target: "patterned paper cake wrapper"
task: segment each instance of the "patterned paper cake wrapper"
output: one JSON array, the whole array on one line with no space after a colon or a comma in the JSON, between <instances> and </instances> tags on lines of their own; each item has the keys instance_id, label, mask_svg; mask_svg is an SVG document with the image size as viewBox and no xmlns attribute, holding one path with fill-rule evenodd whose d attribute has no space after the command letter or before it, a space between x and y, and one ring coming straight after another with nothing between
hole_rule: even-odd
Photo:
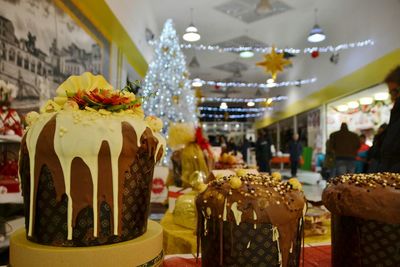
<instances>
[{"instance_id":1,"label":"patterned paper cake wrapper","mask_svg":"<svg viewBox=\"0 0 400 267\"><path fill-rule=\"evenodd\" d=\"M371 267L379 266L383 267L396 266L400 266L400 224L390 224L379 222L372 220L368 220L352 217L333 215L332 218L332 267L343 267L347 266L356 267Z\"/></svg>"},{"instance_id":2,"label":"patterned paper cake wrapper","mask_svg":"<svg viewBox=\"0 0 400 267\"><path fill-rule=\"evenodd\" d=\"M112 224L113 217L110 206L104 201L99 204L99 222L98 237L93 237L93 209L89 206L81 210L78 215L73 229L72 240L67 240L67 197L64 193L61 200L57 202L55 189L52 176L46 165L43 166L39 177L38 189L36 199L36 212L33 232L33 236L27 236L28 239L34 242L46 245L59 246L91 246L116 243L133 239L145 233L147 229L147 221L149 213L151 187L154 168L154 161L148 160L148 155L143 151L139 151L138 156L130 167L130 171L125 173L124 188L122 202L122 212L121 217L122 229L119 236L113 235ZM25 223L27 232L29 213L30 188L29 179L24 179L22 185L24 198L25 216ZM29 161L28 157L24 157L21 161L22 171L29 173ZM20 173L24 178L28 175Z\"/></svg>"},{"instance_id":3,"label":"patterned paper cake wrapper","mask_svg":"<svg viewBox=\"0 0 400 267\"><path fill-rule=\"evenodd\" d=\"M264 224L257 224L243 223L237 224L230 222L224 222L211 219L207 221L207 234L204 236L204 225L199 225L201 230L199 234L201 239L201 258L202 266L206 267L221 266L277 267L282 266L279 261L279 250L277 241L274 240L273 225L268 223ZM295 267L299 265L301 249L301 237L302 229L299 225L298 229L293 229L296 233L297 238L289 257L287 266Z\"/></svg>"}]
</instances>

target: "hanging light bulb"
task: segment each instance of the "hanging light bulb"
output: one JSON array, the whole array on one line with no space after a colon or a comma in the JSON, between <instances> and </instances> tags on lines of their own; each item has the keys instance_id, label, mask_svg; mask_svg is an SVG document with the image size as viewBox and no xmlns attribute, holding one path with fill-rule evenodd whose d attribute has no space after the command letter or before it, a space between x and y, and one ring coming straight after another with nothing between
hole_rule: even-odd
<instances>
[{"instance_id":1,"label":"hanging light bulb","mask_svg":"<svg viewBox=\"0 0 400 267\"><path fill-rule=\"evenodd\" d=\"M255 106L255 102L251 101L247 103L248 108L249 107L251 107Z\"/></svg>"},{"instance_id":2,"label":"hanging light bulb","mask_svg":"<svg viewBox=\"0 0 400 267\"><path fill-rule=\"evenodd\" d=\"M245 58L250 58L254 56L254 52L250 50L245 50L247 51L241 51L239 54L240 57Z\"/></svg>"},{"instance_id":3,"label":"hanging light bulb","mask_svg":"<svg viewBox=\"0 0 400 267\"><path fill-rule=\"evenodd\" d=\"M359 101L361 105L369 105L373 103L373 98L371 97L361 97Z\"/></svg>"},{"instance_id":4,"label":"hanging light bulb","mask_svg":"<svg viewBox=\"0 0 400 267\"><path fill-rule=\"evenodd\" d=\"M359 107L359 103L356 101L351 101L347 103L347 106L351 109L355 109Z\"/></svg>"},{"instance_id":5,"label":"hanging light bulb","mask_svg":"<svg viewBox=\"0 0 400 267\"><path fill-rule=\"evenodd\" d=\"M228 109L228 106L226 102L222 102L220 105L220 109L224 110Z\"/></svg>"},{"instance_id":6,"label":"hanging light bulb","mask_svg":"<svg viewBox=\"0 0 400 267\"><path fill-rule=\"evenodd\" d=\"M204 84L203 83L199 78L195 78L194 80L193 78L192 85L194 87L200 87Z\"/></svg>"},{"instance_id":7,"label":"hanging light bulb","mask_svg":"<svg viewBox=\"0 0 400 267\"><path fill-rule=\"evenodd\" d=\"M383 101L388 99L389 98L389 94L386 92L378 92L380 93L376 93L374 96L375 100L379 101Z\"/></svg>"},{"instance_id":8,"label":"hanging light bulb","mask_svg":"<svg viewBox=\"0 0 400 267\"><path fill-rule=\"evenodd\" d=\"M348 111L349 107L346 105L339 105L338 107L337 105L337 110L340 112L344 112Z\"/></svg>"},{"instance_id":9,"label":"hanging light bulb","mask_svg":"<svg viewBox=\"0 0 400 267\"><path fill-rule=\"evenodd\" d=\"M197 28L194 26L193 21L193 8L191 8L191 21L190 25L186 28L185 32L183 35L183 39L186 41L191 42L195 42L199 40L200 40L201 37L199 33Z\"/></svg>"},{"instance_id":10,"label":"hanging light bulb","mask_svg":"<svg viewBox=\"0 0 400 267\"><path fill-rule=\"evenodd\" d=\"M269 78L267 81L267 88L272 88L276 86L277 84L273 78Z\"/></svg>"},{"instance_id":11,"label":"hanging light bulb","mask_svg":"<svg viewBox=\"0 0 400 267\"><path fill-rule=\"evenodd\" d=\"M320 42L326 39L326 36L322 30L317 23L317 9L315 9L315 24L313 28L311 30L307 39L310 42Z\"/></svg>"},{"instance_id":12,"label":"hanging light bulb","mask_svg":"<svg viewBox=\"0 0 400 267\"><path fill-rule=\"evenodd\" d=\"M273 78L269 78L269 80L268 78L266 82L269 83L267 84L274 83L274 79Z\"/></svg>"}]
</instances>

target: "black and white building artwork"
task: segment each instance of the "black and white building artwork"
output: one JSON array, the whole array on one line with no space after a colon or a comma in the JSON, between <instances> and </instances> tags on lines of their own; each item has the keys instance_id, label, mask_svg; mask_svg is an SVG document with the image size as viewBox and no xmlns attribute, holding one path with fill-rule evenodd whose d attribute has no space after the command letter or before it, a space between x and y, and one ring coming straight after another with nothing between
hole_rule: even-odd
<instances>
[{"instance_id":1,"label":"black and white building artwork","mask_svg":"<svg viewBox=\"0 0 400 267\"><path fill-rule=\"evenodd\" d=\"M22 111L36 109L45 101L53 96L58 85L71 75L78 75L86 71L108 76L108 44L98 43L97 35L87 33L89 28L83 29L66 13L50 0L0 0L0 79L17 86L18 90L17 96L11 104ZM96 40L92 37L96 36Z\"/></svg>"}]
</instances>

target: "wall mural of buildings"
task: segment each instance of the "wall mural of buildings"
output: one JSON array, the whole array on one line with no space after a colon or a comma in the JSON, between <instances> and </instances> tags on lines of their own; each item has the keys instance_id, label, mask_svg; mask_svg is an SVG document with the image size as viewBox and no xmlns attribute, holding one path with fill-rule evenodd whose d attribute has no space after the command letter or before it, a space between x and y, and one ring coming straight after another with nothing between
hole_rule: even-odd
<instances>
[{"instance_id":1,"label":"wall mural of buildings","mask_svg":"<svg viewBox=\"0 0 400 267\"><path fill-rule=\"evenodd\" d=\"M36 109L49 98L54 96L56 87L70 75L79 75L85 71L89 71L98 74L103 74L107 63L104 59L104 54L108 52L104 46L100 46L91 36L74 22L71 17L58 7L50 0L0 0L0 57L0 80L4 80L17 86L18 90L17 97L11 104L22 111Z\"/></svg>"}]
</instances>

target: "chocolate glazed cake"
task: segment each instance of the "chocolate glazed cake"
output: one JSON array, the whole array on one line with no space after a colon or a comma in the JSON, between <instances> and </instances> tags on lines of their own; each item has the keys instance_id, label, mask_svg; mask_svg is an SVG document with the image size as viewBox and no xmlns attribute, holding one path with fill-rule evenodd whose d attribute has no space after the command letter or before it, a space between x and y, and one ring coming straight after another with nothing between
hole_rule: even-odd
<instances>
[{"instance_id":1,"label":"chocolate glazed cake","mask_svg":"<svg viewBox=\"0 0 400 267\"><path fill-rule=\"evenodd\" d=\"M399 266L400 266L400 174L394 173L373 173L371 174L350 174L337 177L331 181L329 185L324 191L322 197L324 204L332 213L332 266L336 267Z\"/></svg>"},{"instance_id":2,"label":"chocolate glazed cake","mask_svg":"<svg viewBox=\"0 0 400 267\"><path fill-rule=\"evenodd\" d=\"M198 216L198 225L197 230L198 240L201 244L202 266L299 266L302 231L302 220L306 207L306 202L298 182L293 184L278 181L268 175L260 175L246 174L240 177L236 176L223 177L210 182L207 189L199 195L196 201Z\"/></svg>"},{"instance_id":3,"label":"chocolate glazed cake","mask_svg":"<svg viewBox=\"0 0 400 267\"><path fill-rule=\"evenodd\" d=\"M162 157L165 141L160 134L154 132L143 119L128 113L112 113L83 110L59 110L61 111L39 114L26 133L21 144L19 173L22 185L26 217L27 238L37 243L56 246L89 246L114 243L129 240L141 235L146 232L150 195L154 165Z\"/></svg>"}]
</instances>

